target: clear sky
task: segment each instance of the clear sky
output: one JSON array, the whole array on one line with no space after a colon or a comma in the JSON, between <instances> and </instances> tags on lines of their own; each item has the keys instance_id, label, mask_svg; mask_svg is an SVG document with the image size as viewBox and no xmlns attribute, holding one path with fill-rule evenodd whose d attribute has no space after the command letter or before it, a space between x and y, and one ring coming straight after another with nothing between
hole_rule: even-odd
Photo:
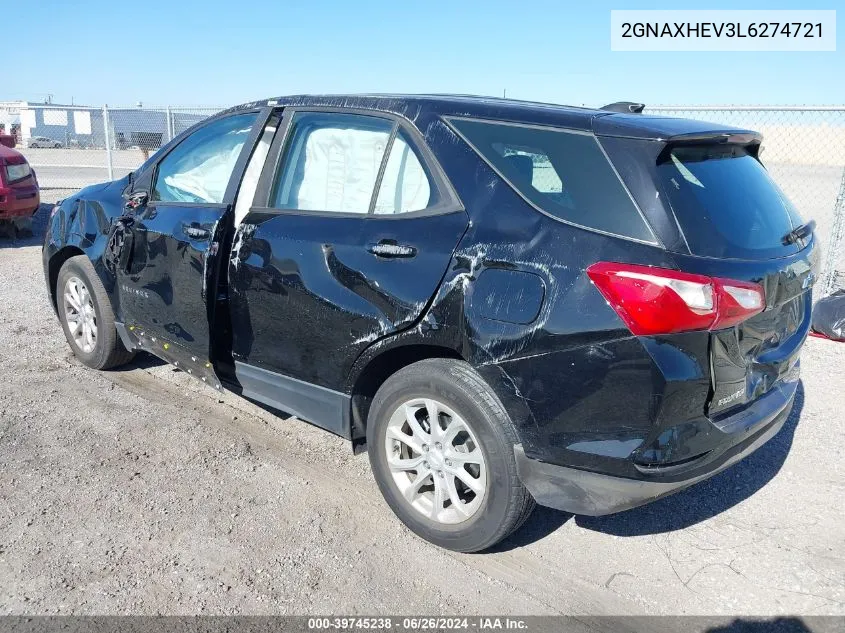
<instances>
[{"instance_id":1,"label":"clear sky","mask_svg":"<svg viewBox=\"0 0 845 633\"><path fill-rule=\"evenodd\" d=\"M808 7L802 2L650 2L475 0L298 0L33 0L16 4L14 23L3 38L17 53L6 56L0 99L40 100L52 93L54 103L129 105L226 105L283 94L343 92L447 92L501 95L562 103L596 105L623 99L653 104L845 104L845 45L840 34L836 53L673 53L610 52L610 9L643 8L838 9L838 31L844 31L845 1L818 0Z\"/></svg>"}]
</instances>

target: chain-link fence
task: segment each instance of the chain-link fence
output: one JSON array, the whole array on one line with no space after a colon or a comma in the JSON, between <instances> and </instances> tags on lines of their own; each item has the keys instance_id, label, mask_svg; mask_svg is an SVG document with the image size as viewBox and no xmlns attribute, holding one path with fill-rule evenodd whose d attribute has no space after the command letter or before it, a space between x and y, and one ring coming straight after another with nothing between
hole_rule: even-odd
<instances>
[{"instance_id":1,"label":"chain-link fence","mask_svg":"<svg viewBox=\"0 0 845 633\"><path fill-rule=\"evenodd\" d=\"M824 296L836 289L845 287L845 106L833 107L817 107L683 106L660 106L646 109L646 113L701 120L753 130L763 134L761 159L774 179L806 220L814 219L817 224L816 233L822 246L822 271L815 296Z\"/></svg>"},{"instance_id":2,"label":"chain-link fence","mask_svg":"<svg viewBox=\"0 0 845 633\"><path fill-rule=\"evenodd\" d=\"M42 191L42 201L53 202L85 186L122 177L139 166L142 162L179 133L220 110L212 107L191 108L177 107L145 108L98 108L51 105L26 105L18 110L19 126L14 130L18 143L18 149L25 155L37 174Z\"/></svg>"},{"instance_id":3,"label":"chain-link fence","mask_svg":"<svg viewBox=\"0 0 845 633\"><path fill-rule=\"evenodd\" d=\"M823 266L817 297L845 286L845 107L831 107L661 106L647 109L646 113L697 119L760 131L764 136L762 158L773 177L805 218L817 220L817 235L823 247ZM211 107L191 108L178 107L92 108L51 105L27 106L18 112L19 124L16 133L21 149L37 172L44 202L51 202L87 185L121 177L138 166L171 138L220 109ZM560 181L546 183L549 191L560 191Z\"/></svg>"}]
</instances>

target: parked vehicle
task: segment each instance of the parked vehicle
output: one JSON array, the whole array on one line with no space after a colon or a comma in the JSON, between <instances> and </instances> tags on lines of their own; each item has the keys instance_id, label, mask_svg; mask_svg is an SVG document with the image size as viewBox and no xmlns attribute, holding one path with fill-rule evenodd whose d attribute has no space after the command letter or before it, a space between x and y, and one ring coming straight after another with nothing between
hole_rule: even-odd
<instances>
[{"instance_id":1,"label":"parked vehicle","mask_svg":"<svg viewBox=\"0 0 845 633\"><path fill-rule=\"evenodd\" d=\"M4 145L0 144L0 227L10 226L18 233L30 232L32 228L32 217L39 207L40 203L39 188L35 173L30 166L24 156L17 151Z\"/></svg>"},{"instance_id":2,"label":"parked vehicle","mask_svg":"<svg viewBox=\"0 0 845 633\"><path fill-rule=\"evenodd\" d=\"M26 143L26 148L61 148L64 146L61 142L42 136L35 136L29 138Z\"/></svg>"},{"instance_id":3,"label":"parked vehicle","mask_svg":"<svg viewBox=\"0 0 845 633\"><path fill-rule=\"evenodd\" d=\"M16 145L16 139L14 135L5 133L0 130L0 145L2 145L9 148L14 149Z\"/></svg>"},{"instance_id":4,"label":"parked vehicle","mask_svg":"<svg viewBox=\"0 0 845 633\"><path fill-rule=\"evenodd\" d=\"M798 382L799 354L809 328L812 286L817 266L812 225L805 225L758 161L758 133L695 121L646 116L618 105L599 110L460 96L286 97L240 106L202 122L172 141L126 179L86 188L54 208L42 251L46 283L69 344L82 363L99 370L119 366L144 349L220 390L226 389L324 428L367 450L376 480L389 506L412 531L443 547L465 552L487 549L521 525L536 503L578 514L603 515L643 504L710 477L751 453L780 430L790 411Z\"/></svg>"}]
</instances>

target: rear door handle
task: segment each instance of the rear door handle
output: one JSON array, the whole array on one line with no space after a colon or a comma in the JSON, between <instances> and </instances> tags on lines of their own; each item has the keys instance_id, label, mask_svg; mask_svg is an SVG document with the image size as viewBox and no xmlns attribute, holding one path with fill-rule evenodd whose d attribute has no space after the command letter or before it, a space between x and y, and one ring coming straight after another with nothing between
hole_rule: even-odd
<instances>
[{"instance_id":1,"label":"rear door handle","mask_svg":"<svg viewBox=\"0 0 845 633\"><path fill-rule=\"evenodd\" d=\"M414 257L417 253L417 249L412 246L398 244L393 240L383 240L378 243L368 245L367 250L371 253L379 257L388 258L409 258Z\"/></svg>"}]
</instances>

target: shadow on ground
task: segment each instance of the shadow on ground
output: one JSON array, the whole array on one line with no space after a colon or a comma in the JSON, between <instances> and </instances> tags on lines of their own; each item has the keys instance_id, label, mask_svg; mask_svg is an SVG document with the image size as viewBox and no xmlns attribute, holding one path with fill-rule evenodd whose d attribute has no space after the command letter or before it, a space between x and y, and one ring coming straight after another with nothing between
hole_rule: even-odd
<instances>
[{"instance_id":1,"label":"shadow on ground","mask_svg":"<svg viewBox=\"0 0 845 633\"><path fill-rule=\"evenodd\" d=\"M17 248L40 245L43 243L43 239L50 213L54 205L50 204L42 203L33 216L31 232L16 233L13 226L6 224L0 225L0 248Z\"/></svg>"},{"instance_id":2,"label":"shadow on ground","mask_svg":"<svg viewBox=\"0 0 845 633\"><path fill-rule=\"evenodd\" d=\"M144 351L139 351L133 359L132 361L127 364L110 369L109 371L122 372L139 369L143 370L168 364L165 361L151 354ZM173 371L181 371L174 366Z\"/></svg>"},{"instance_id":3,"label":"shadow on ground","mask_svg":"<svg viewBox=\"0 0 845 633\"><path fill-rule=\"evenodd\" d=\"M683 529L718 515L751 496L766 485L781 469L790 450L804 404L804 383L799 383L792 411L780 432L755 452L721 473L680 492L628 511L601 517L575 516L578 527L617 536L637 536L663 533ZM574 516L570 514L538 507L523 527L490 551L505 551L530 544L552 533Z\"/></svg>"}]
</instances>

